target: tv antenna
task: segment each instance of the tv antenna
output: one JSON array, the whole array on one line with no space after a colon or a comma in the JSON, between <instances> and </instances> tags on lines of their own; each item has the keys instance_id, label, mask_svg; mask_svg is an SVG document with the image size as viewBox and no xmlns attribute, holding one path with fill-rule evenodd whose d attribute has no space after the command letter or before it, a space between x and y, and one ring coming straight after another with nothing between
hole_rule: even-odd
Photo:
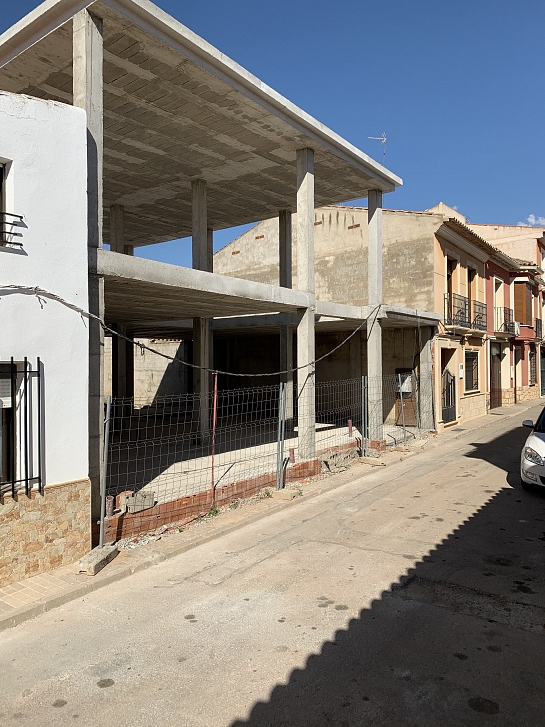
<instances>
[{"instance_id":1,"label":"tv antenna","mask_svg":"<svg viewBox=\"0 0 545 727\"><path fill-rule=\"evenodd\" d=\"M380 141L383 148L383 162L384 162L386 154L386 147L387 137L385 132L381 132L383 133L378 137L369 136L368 139L374 140L378 140Z\"/></svg>"}]
</instances>

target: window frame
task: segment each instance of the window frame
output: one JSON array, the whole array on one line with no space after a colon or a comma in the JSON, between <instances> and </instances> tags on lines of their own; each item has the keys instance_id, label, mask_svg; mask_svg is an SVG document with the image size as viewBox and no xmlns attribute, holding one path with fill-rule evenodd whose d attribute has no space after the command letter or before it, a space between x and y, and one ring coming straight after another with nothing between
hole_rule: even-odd
<instances>
[{"instance_id":1,"label":"window frame","mask_svg":"<svg viewBox=\"0 0 545 727\"><path fill-rule=\"evenodd\" d=\"M467 349L464 352L464 379L465 393L475 393L480 391L479 380L479 350ZM468 386L468 377L471 376L471 384L473 385ZM470 359L470 363L468 362L468 358Z\"/></svg>"}]
</instances>

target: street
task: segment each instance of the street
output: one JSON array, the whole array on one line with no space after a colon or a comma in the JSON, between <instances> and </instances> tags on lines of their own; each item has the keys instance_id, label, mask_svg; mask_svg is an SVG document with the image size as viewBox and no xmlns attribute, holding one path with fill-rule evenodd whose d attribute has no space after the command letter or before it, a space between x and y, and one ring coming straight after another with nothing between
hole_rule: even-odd
<instances>
[{"instance_id":1,"label":"street","mask_svg":"<svg viewBox=\"0 0 545 727\"><path fill-rule=\"evenodd\" d=\"M509 725L539 727L545 723L545 494L522 491L518 476L519 453L528 431L519 426L522 418L537 418L541 403L520 417L490 414L484 427L428 443L421 454L369 471L364 464L353 467L347 484L289 508L0 634L0 716L2 723L40 727L82 724L92 727L136 727L161 724L165 727L324 727Z\"/></svg>"}]
</instances>

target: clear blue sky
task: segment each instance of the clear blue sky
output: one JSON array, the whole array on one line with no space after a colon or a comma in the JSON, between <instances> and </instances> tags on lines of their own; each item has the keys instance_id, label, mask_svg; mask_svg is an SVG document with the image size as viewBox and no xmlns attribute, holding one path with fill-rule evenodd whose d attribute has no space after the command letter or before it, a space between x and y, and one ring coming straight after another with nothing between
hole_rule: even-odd
<instances>
[{"instance_id":1,"label":"clear blue sky","mask_svg":"<svg viewBox=\"0 0 545 727\"><path fill-rule=\"evenodd\" d=\"M544 51L545 5L542 0L412 0L385 0L380 3L367 0L228 0L184 0L160 0L161 7L312 115L376 159L382 161L382 146L367 137L388 134L385 165L404 179L404 187L384 199L387 207L422 210L441 201L456 207L472 221L515 224L532 216L545 218L545 137ZM33 0L1 0L0 32L38 5ZM176 242L158 246L149 256L187 265L189 244ZM216 244L221 246L234 237L232 230L216 234Z\"/></svg>"}]
</instances>

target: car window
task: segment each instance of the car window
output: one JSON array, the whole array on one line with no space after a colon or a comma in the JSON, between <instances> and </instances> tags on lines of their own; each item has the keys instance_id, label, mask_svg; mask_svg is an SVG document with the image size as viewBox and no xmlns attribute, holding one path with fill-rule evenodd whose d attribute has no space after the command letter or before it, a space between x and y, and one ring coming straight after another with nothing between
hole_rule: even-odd
<instances>
[{"instance_id":1,"label":"car window","mask_svg":"<svg viewBox=\"0 0 545 727\"><path fill-rule=\"evenodd\" d=\"M536 423L535 424L534 431L538 433L545 433L545 408L541 413Z\"/></svg>"}]
</instances>

